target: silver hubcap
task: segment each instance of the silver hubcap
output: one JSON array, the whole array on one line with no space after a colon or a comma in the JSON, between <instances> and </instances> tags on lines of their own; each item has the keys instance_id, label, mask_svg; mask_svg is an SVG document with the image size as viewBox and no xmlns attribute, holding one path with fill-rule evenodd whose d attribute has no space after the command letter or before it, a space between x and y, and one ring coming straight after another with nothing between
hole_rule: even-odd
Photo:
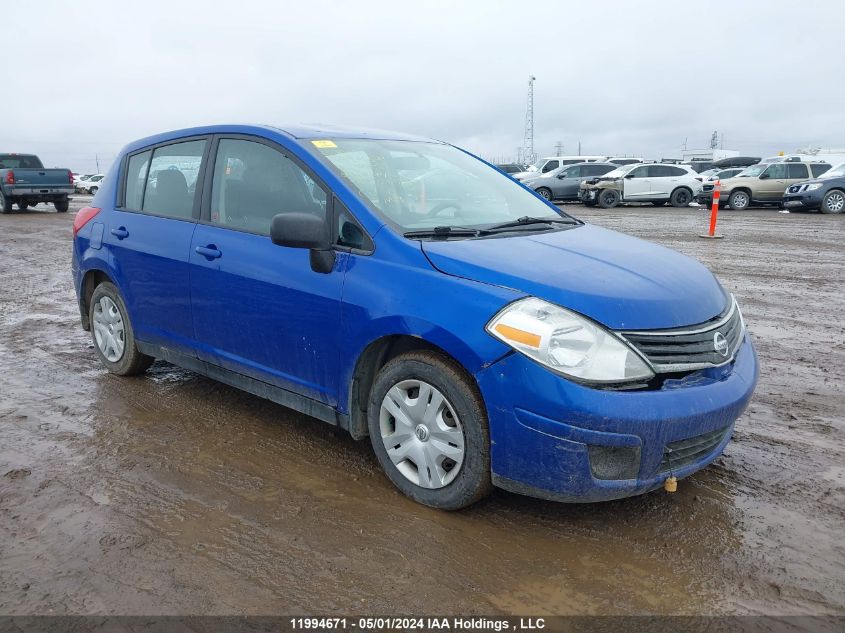
<instances>
[{"instance_id":1,"label":"silver hubcap","mask_svg":"<svg viewBox=\"0 0 845 633\"><path fill-rule=\"evenodd\" d=\"M743 207L747 206L748 202L747 196L743 193L738 193L734 198L733 205L737 207Z\"/></svg>"},{"instance_id":2,"label":"silver hubcap","mask_svg":"<svg viewBox=\"0 0 845 633\"><path fill-rule=\"evenodd\" d=\"M841 212L845 206L845 195L835 192L828 196L827 201L827 207L829 211L836 212Z\"/></svg>"},{"instance_id":3,"label":"silver hubcap","mask_svg":"<svg viewBox=\"0 0 845 633\"><path fill-rule=\"evenodd\" d=\"M442 488L453 481L461 468L465 451L465 441L461 424L450 403L440 391L424 381L412 379L399 382L389 390L382 403L380 411L380 430L383 443L389 457L401 474L411 482L424 488L435 489Z\"/></svg>"},{"instance_id":4,"label":"silver hubcap","mask_svg":"<svg viewBox=\"0 0 845 633\"><path fill-rule=\"evenodd\" d=\"M122 316L116 304L111 298L104 296L94 305L93 327L96 344L105 358L111 362L117 362L122 358L125 346L125 331Z\"/></svg>"},{"instance_id":5,"label":"silver hubcap","mask_svg":"<svg viewBox=\"0 0 845 633\"><path fill-rule=\"evenodd\" d=\"M540 193L540 195L544 198L548 200L552 197L551 196L549 192L545 190L541 190Z\"/></svg>"}]
</instances>

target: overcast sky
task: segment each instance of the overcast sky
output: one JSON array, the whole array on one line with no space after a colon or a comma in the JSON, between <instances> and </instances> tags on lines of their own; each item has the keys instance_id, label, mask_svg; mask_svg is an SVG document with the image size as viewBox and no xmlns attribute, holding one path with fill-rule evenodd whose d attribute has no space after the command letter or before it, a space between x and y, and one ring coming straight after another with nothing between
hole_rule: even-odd
<instances>
[{"instance_id":1,"label":"overcast sky","mask_svg":"<svg viewBox=\"0 0 845 633\"><path fill-rule=\"evenodd\" d=\"M535 74L535 148L541 155L553 153L559 140L567 153L599 154L630 154L653 158L679 156L685 141L689 148L707 147L713 129L724 135L724 148L764 156L811 145L845 149L845 55L843 45L845 2L615 1L587 2L438 2L210 1L77 2L11 0L3 5L3 98L0 102L0 151L37 152L48 166L65 166L81 172L93 171L95 154L104 170L125 142L160 131L211 123L259 123L312 122L394 129L443 139L490 158L511 158L523 140L528 74Z\"/></svg>"}]
</instances>

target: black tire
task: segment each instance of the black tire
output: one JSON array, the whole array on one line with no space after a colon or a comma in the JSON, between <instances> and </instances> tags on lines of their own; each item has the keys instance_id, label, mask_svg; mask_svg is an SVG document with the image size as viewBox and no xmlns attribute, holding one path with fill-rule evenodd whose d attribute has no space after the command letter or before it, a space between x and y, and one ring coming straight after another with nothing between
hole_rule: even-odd
<instances>
[{"instance_id":1,"label":"black tire","mask_svg":"<svg viewBox=\"0 0 845 633\"><path fill-rule=\"evenodd\" d=\"M733 210L743 210L747 209L751 201L750 195L745 190L741 190L737 191L733 191L728 198L728 206Z\"/></svg>"},{"instance_id":2,"label":"black tire","mask_svg":"<svg viewBox=\"0 0 845 633\"><path fill-rule=\"evenodd\" d=\"M692 192L688 189L684 187L680 187L672 192L670 199L670 203L677 208L687 207L693 199Z\"/></svg>"},{"instance_id":3,"label":"black tire","mask_svg":"<svg viewBox=\"0 0 845 633\"><path fill-rule=\"evenodd\" d=\"M378 460L391 482L405 495L424 505L445 510L458 510L479 501L492 490L490 461L490 444L486 409L476 386L457 363L438 352L422 351L403 354L390 361L379 371L371 391L368 406L368 423L371 443ZM442 487L434 489L421 487L406 477L391 460L382 440L380 418L382 403L390 389L403 381L413 379L424 381L441 392L452 407L463 431L465 451L460 469L453 480ZM418 441L414 437L408 441Z\"/></svg>"},{"instance_id":4,"label":"black tire","mask_svg":"<svg viewBox=\"0 0 845 633\"><path fill-rule=\"evenodd\" d=\"M667 202L668 201L663 200L659 200L661 201L652 201L651 204L656 207L664 206Z\"/></svg>"},{"instance_id":5,"label":"black tire","mask_svg":"<svg viewBox=\"0 0 845 633\"><path fill-rule=\"evenodd\" d=\"M620 195L616 190L610 189L605 189L600 192L598 196L598 204L601 208L606 209L616 207L620 202Z\"/></svg>"},{"instance_id":6,"label":"black tire","mask_svg":"<svg viewBox=\"0 0 845 633\"><path fill-rule=\"evenodd\" d=\"M11 213L13 209L13 203L12 199L7 197L0 191L0 213Z\"/></svg>"},{"instance_id":7,"label":"black tire","mask_svg":"<svg viewBox=\"0 0 845 633\"><path fill-rule=\"evenodd\" d=\"M26 211L29 207L29 202L25 200L19 200L18 205L19 209L22 211Z\"/></svg>"},{"instance_id":8,"label":"black tire","mask_svg":"<svg viewBox=\"0 0 845 633\"><path fill-rule=\"evenodd\" d=\"M57 212L62 213L67 212L69 208L69 200L65 199L63 200L59 200L54 202L54 206Z\"/></svg>"},{"instance_id":9,"label":"black tire","mask_svg":"<svg viewBox=\"0 0 845 633\"><path fill-rule=\"evenodd\" d=\"M97 186L94 186L89 189L89 193L92 195L96 195L98 188Z\"/></svg>"},{"instance_id":10,"label":"black tire","mask_svg":"<svg viewBox=\"0 0 845 633\"><path fill-rule=\"evenodd\" d=\"M109 282L103 282L96 287L92 295L89 306L89 320L94 348L98 356L108 371L114 374L124 376L130 376L142 373L153 363L155 359L140 352L137 348L134 336L134 331L124 302L116 286ZM124 326L123 333L124 348L122 355L115 361L110 361L101 351L96 339L95 328L95 307L102 297L108 297L116 306L119 312Z\"/></svg>"},{"instance_id":11,"label":"black tire","mask_svg":"<svg viewBox=\"0 0 845 633\"><path fill-rule=\"evenodd\" d=\"M544 187L540 187L536 191L540 196L549 201L552 201L553 197L550 189Z\"/></svg>"},{"instance_id":12,"label":"black tire","mask_svg":"<svg viewBox=\"0 0 845 633\"><path fill-rule=\"evenodd\" d=\"M832 189L823 196L820 206L820 212L827 214L842 214L845 210L845 191L838 189Z\"/></svg>"}]
</instances>

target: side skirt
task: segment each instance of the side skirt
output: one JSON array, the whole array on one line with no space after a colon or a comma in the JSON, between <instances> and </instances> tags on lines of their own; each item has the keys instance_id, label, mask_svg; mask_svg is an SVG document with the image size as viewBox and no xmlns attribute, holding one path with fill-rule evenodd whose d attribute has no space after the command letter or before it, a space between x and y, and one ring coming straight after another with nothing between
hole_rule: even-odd
<instances>
[{"instance_id":1,"label":"side skirt","mask_svg":"<svg viewBox=\"0 0 845 633\"><path fill-rule=\"evenodd\" d=\"M157 345L136 341L137 347L142 353L173 364L268 400L341 428L348 429L348 416L337 411L334 407L256 379L199 359Z\"/></svg>"}]
</instances>

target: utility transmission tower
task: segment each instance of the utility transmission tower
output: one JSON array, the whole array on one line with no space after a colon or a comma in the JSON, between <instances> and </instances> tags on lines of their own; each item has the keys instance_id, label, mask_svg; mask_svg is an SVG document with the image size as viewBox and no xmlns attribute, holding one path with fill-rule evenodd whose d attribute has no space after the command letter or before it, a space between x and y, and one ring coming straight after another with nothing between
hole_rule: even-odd
<instances>
[{"instance_id":1,"label":"utility transmission tower","mask_svg":"<svg viewBox=\"0 0 845 633\"><path fill-rule=\"evenodd\" d=\"M562 142L563 141L558 141L555 146L555 155L557 156L561 156L563 151L564 146Z\"/></svg>"},{"instance_id":2,"label":"utility transmission tower","mask_svg":"<svg viewBox=\"0 0 845 633\"><path fill-rule=\"evenodd\" d=\"M717 149L718 147L718 131L714 131L711 136L710 145L710 149Z\"/></svg>"},{"instance_id":3,"label":"utility transmission tower","mask_svg":"<svg viewBox=\"0 0 845 633\"><path fill-rule=\"evenodd\" d=\"M522 154L523 162L530 164L536 161L536 155L534 149L534 86L535 76L529 74L528 87L527 106L525 124L523 150Z\"/></svg>"}]
</instances>

